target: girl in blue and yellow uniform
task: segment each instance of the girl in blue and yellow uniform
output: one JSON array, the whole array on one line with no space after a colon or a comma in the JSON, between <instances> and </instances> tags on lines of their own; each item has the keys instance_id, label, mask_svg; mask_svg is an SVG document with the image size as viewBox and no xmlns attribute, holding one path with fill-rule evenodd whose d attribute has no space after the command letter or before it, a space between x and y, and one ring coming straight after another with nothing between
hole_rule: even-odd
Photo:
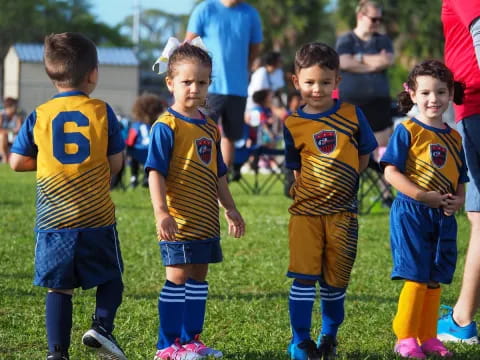
<instances>
[{"instance_id":1,"label":"girl in blue and yellow uniform","mask_svg":"<svg viewBox=\"0 0 480 360\"><path fill-rule=\"evenodd\" d=\"M167 359L198 359L211 355L218 357L222 355L220 351L209 348L200 341L199 336L203 328L208 287L206 280L209 263L219 262L223 259L220 245L219 202L225 210L230 234L240 238L244 233L244 223L228 189L226 177L227 169L223 161L220 149L220 135L217 125L198 108L204 104L211 79L212 65L211 58L205 50L188 42L178 46L178 41L172 53L167 55L168 61L166 81L168 88L174 97L174 104L153 124L149 149L145 166L149 174L149 185L163 263L166 267L166 282L160 294L158 305L160 320L156 360Z\"/></svg>"},{"instance_id":2,"label":"girl in blue and yellow uniform","mask_svg":"<svg viewBox=\"0 0 480 360\"><path fill-rule=\"evenodd\" d=\"M408 112L415 103L419 111L418 116L410 118L397 126L382 159L386 178L399 192L390 212L391 245L393 260L392 279L403 279L405 283L400 295L397 313L393 322L393 329L398 340L394 349L401 357L423 359L426 355L451 356L451 354L436 337L438 311L440 304L440 283L450 283L454 274L457 253L456 246L457 227L454 213L464 204L464 183L468 181L460 134L443 122L442 117L452 99L457 103L461 102L464 88L454 81L451 71L441 62L432 60L417 65L411 72L405 85L405 90L399 96L399 104L402 111Z\"/></svg>"}]
</instances>

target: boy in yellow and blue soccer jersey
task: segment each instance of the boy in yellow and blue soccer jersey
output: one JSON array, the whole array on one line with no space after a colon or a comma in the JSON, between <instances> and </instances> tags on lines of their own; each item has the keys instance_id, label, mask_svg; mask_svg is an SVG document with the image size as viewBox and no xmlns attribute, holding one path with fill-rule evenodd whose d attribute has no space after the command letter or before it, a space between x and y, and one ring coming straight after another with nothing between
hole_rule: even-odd
<instances>
[{"instance_id":1,"label":"boy in yellow and blue soccer jersey","mask_svg":"<svg viewBox=\"0 0 480 360\"><path fill-rule=\"evenodd\" d=\"M49 351L46 360L64 360L69 358L68 352L72 325L72 301L73 289L81 286L84 290L97 286L96 307L91 329L84 334L82 340L85 345L96 350L102 358L125 360L125 355L112 334L115 314L122 301L123 284L122 279L123 265L115 223L115 210L109 194L111 175L117 173L122 167L124 145L117 120L110 106L103 101L87 96L95 89L98 78L98 61L95 43L78 33L63 33L46 36L44 46L44 59L46 71L58 91L57 95L34 110L25 121L12 147L10 165L14 171L37 171L35 273L34 284L48 288L46 300L46 325Z\"/></svg>"},{"instance_id":2,"label":"boy in yellow and blue soccer jersey","mask_svg":"<svg viewBox=\"0 0 480 360\"><path fill-rule=\"evenodd\" d=\"M437 337L437 322L441 292L440 283L451 283L455 269L457 253L456 244L457 226L454 214L463 204L465 195L465 184L468 180L460 134L443 122L442 115L447 109L451 100L458 104L462 102L463 87L454 80L452 72L440 61L430 60L416 65L409 75L404 91L399 94L399 107L402 112L408 112L415 103L418 107L418 115L403 122L397 126L381 161L385 169L385 178L400 192L392 205L390 216L390 238L393 261L392 279L405 281L399 299L397 313L393 321L393 329L397 339L394 352L405 358L423 359L428 355L447 357L453 355Z\"/></svg>"},{"instance_id":3,"label":"boy in yellow and blue soccer jersey","mask_svg":"<svg viewBox=\"0 0 480 360\"><path fill-rule=\"evenodd\" d=\"M332 359L336 356L336 333L344 318L344 299L356 253L358 230L356 198L360 172L367 167L370 154L377 146L373 133L361 111L355 106L332 99L332 93L339 83L339 57L333 49L323 43L309 43L296 52L294 84L306 103L286 119L284 131L287 168L294 170L295 181L292 187L293 203L289 210L291 217L289 227L290 264L287 275L295 279L290 290L289 303L290 317L293 337L288 349L292 360ZM316 292L315 285L318 280L320 286L322 313L322 327L317 345L310 339L311 315Z\"/></svg>"}]
</instances>

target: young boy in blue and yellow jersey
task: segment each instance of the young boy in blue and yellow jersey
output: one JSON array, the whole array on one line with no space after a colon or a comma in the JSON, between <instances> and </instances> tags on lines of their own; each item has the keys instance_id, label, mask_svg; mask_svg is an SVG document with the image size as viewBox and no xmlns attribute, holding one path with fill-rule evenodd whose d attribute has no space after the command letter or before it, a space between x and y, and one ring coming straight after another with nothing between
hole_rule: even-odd
<instances>
[{"instance_id":1,"label":"young boy in blue and yellow jersey","mask_svg":"<svg viewBox=\"0 0 480 360\"><path fill-rule=\"evenodd\" d=\"M98 59L95 44L79 33L63 33L46 36L44 46L44 61L46 71L58 91L57 95L34 110L25 121L12 147L10 165L14 171L36 171L37 176L35 270L34 284L48 288L46 299L46 326L49 352L46 360L61 360L70 359L68 353L72 323L72 301L73 289L79 287L85 289L96 287L96 306L91 329L85 333L82 340L85 345L96 350L101 358L125 360L126 356L112 335L115 314L122 301L123 284L122 279L123 265L115 223L115 209L109 194L111 175L117 173L122 167L124 145L117 120L110 106L101 100L90 98L89 94L95 89L98 78Z\"/></svg>"},{"instance_id":2,"label":"young boy in blue and yellow jersey","mask_svg":"<svg viewBox=\"0 0 480 360\"><path fill-rule=\"evenodd\" d=\"M293 337L288 349L291 359L302 360L332 359L336 357L337 331L344 319L344 305L345 293L356 254L358 230L356 198L360 172L367 167L370 154L376 147L377 143L363 113L355 106L332 99L332 93L339 83L339 57L333 49L322 43L309 43L297 50L295 61L295 73L292 79L305 104L286 119L284 130L286 153L286 166L294 171L295 181L291 189L293 203L290 208L289 238L290 262L287 276L295 279L290 290L289 309ZM316 294L315 287L317 280L320 284L322 316L322 328L317 345L310 338L312 308Z\"/></svg>"}]
</instances>

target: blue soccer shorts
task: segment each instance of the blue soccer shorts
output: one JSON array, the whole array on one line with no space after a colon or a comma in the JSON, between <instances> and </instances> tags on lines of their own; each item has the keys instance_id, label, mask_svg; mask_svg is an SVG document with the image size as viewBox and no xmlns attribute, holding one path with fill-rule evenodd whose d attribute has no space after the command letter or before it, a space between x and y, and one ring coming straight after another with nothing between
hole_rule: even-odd
<instances>
[{"instance_id":1,"label":"blue soccer shorts","mask_svg":"<svg viewBox=\"0 0 480 360\"><path fill-rule=\"evenodd\" d=\"M462 137L463 144L468 170L468 176L470 181L467 185L466 199L465 204L465 210L471 212L480 212L480 140L479 136L480 132L480 113L463 119L458 125L458 129Z\"/></svg>"},{"instance_id":2,"label":"blue soccer shorts","mask_svg":"<svg viewBox=\"0 0 480 360\"><path fill-rule=\"evenodd\" d=\"M456 266L457 254L456 238L457 234L457 225L455 216L444 216L442 209L433 209L400 193L393 203L390 214L390 231L391 249L393 261L392 279L404 279L424 283L432 281L447 284L451 283Z\"/></svg>"},{"instance_id":3,"label":"blue soccer shorts","mask_svg":"<svg viewBox=\"0 0 480 360\"><path fill-rule=\"evenodd\" d=\"M186 264L200 264L217 263L222 261L223 257L219 239L211 239L207 240L181 241L167 241L163 240L159 242L160 249L163 265L166 266Z\"/></svg>"},{"instance_id":4,"label":"blue soccer shorts","mask_svg":"<svg viewBox=\"0 0 480 360\"><path fill-rule=\"evenodd\" d=\"M86 289L94 287L122 276L123 264L118 236L115 225L98 229L75 231L36 232L36 236L34 285L55 289L71 289L79 287Z\"/></svg>"}]
</instances>

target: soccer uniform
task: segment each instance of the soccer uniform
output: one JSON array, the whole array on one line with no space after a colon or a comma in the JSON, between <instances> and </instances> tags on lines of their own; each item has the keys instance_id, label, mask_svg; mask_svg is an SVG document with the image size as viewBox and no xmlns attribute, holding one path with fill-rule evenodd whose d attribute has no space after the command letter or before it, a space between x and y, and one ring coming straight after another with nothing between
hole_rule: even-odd
<instances>
[{"instance_id":1,"label":"soccer uniform","mask_svg":"<svg viewBox=\"0 0 480 360\"><path fill-rule=\"evenodd\" d=\"M405 279L425 283L430 281L450 283L454 273L457 255L456 244L457 227L455 217L443 215L443 209L433 209L403 194L399 193L391 209L390 217L391 243L393 262L392 279ZM412 182L426 191L436 191L442 194L456 194L457 185L468 181L461 138L458 132L446 125L446 129L437 129L422 123L414 117L398 125L381 160L383 165L393 164Z\"/></svg>"},{"instance_id":2,"label":"soccer uniform","mask_svg":"<svg viewBox=\"0 0 480 360\"><path fill-rule=\"evenodd\" d=\"M164 266L187 263L201 263L218 262L222 260L221 248L219 244L220 236L218 194L218 178L225 175L227 171L220 152L220 134L215 123L210 118L194 119L186 117L169 108L155 123L152 128L150 145L147 160L145 166L148 171L154 169L165 177L167 191L166 198L170 215L174 218L178 226L179 231L176 235L177 241L166 241L159 238Z\"/></svg>"},{"instance_id":3,"label":"soccer uniform","mask_svg":"<svg viewBox=\"0 0 480 360\"><path fill-rule=\"evenodd\" d=\"M121 152L125 146L121 136L118 122L112 110L105 102L91 98L79 91L71 91L57 94L50 100L36 108L26 119L12 147L12 152L37 159L36 235L37 239L35 255L35 284L52 288L74 288L79 286L89 288L120 276L123 267L115 225L115 209L110 197L110 173L108 156Z\"/></svg>"},{"instance_id":4,"label":"soccer uniform","mask_svg":"<svg viewBox=\"0 0 480 360\"><path fill-rule=\"evenodd\" d=\"M351 104L335 101L334 106L326 112L318 114L306 114L301 108L286 119L284 131L287 169L300 170L299 176L292 187L293 203L289 210L291 214L289 230L290 263L287 276L312 280L324 280L328 285L339 288L346 288L355 258L358 232L356 196L359 179L359 156L371 153L376 147L376 141L366 119L361 111Z\"/></svg>"},{"instance_id":5,"label":"soccer uniform","mask_svg":"<svg viewBox=\"0 0 480 360\"><path fill-rule=\"evenodd\" d=\"M128 136L126 140L126 144L128 147L128 154L135 160L142 164L144 164L147 158L149 142L150 142L149 134L151 127L149 124L138 122L133 122L128 132Z\"/></svg>"}]
</instances>

